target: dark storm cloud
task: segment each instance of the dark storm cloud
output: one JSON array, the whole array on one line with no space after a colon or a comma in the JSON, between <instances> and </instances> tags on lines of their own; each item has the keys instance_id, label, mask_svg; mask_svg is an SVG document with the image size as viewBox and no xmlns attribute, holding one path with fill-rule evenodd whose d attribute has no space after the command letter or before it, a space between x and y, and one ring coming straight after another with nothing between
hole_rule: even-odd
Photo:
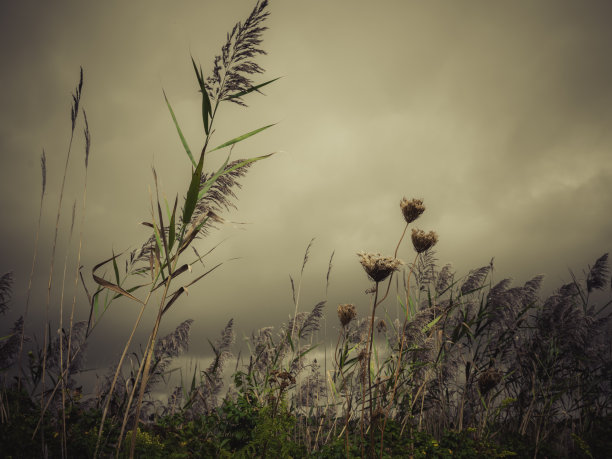
<instances>
[{"instance_id":1,"label":"dark storm cloud","mask_svg":"<svg viewBox=\"0 0 612 459\"><path fill-rule=\"evenodd\" d=\"M269 29L264 35L266 78L285 77L265 90L267 97L251 97L247 111L230 106L221 109L214 144L274 121L280 124L236 148L234 158L283 151L251 168L239 194L238 211L227 214L229 220L248 224L229 224L197 245L202 252L231 235L211 256L210 264L240 256L216 271L169 313L164 326L170 329L187 317L194 317L194 352L206 352L206 337L214 336L234 316L240 334L285 320L293 311L288 275L298 276L307 241L316 236L305 273L302 308L309 308L325 297L325 275L331 251L336 250L328 299L332 311L338 303L355 302L361 314L370 306L363 292L369 285L354 253L361 250L391 253L403 229L399 203L402 196L424 198L427 209L417 226L439 232L438 259L453 263L461 275L495 257L500 277L513 276L518 283L542 271L549 274L548 290L556 287L569 266L578 270L610 249L612 178L611 154L612 82L610 7L608 2L439 2L272 2ZM40 189L39 154L47 150L49 175L36 286L45 284L62 168L70 131L69 106L81 64L85 70L84 99L93 136L83 259L86 272L114 251L137 247L149 234L139 223L150 218L148 186L152 185L151 164L157 168L162 192L170 200L185 193L190 169L160 93L165 88L193 150L201 146L202 130L195 82L189 60L191 52L208 73L229 28L250 10L244 2L184 2L180 5L161 2L79 2L2 2L0 44L3 56L0 126L0 205L4 214L1 270L16 271L15 307L24 296L32 250ZM110 363L127 334L137 309L123 302L110 312L90 348L90 359ZM79 126L70 168L58 252L63 260L71 203L82 198L84 154ZM405 246L399 256L411 261L413 252ZM225 158L211 155L211 168ZM104 342L106 356L95 349Z\"/></svg>"}]
</instances>

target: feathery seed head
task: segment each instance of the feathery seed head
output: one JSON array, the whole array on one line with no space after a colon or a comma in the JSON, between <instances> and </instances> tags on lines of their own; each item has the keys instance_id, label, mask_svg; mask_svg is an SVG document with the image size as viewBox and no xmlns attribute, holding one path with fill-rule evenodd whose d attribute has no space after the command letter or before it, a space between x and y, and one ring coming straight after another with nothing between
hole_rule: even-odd
<instances>
[{"instance_id":1,"label":"feathery seed head","mask_svg":"<svg viewBox=\"0 0 612 459\"><path fill-rule=\"evenodd\" d=\"M337 310L338 316L341 323L343 327L346 327L357 315L355 307L353 304L339 304Z\"/></svg>"},{"instance_id":2,"label":"feathery seed head","mask_svg":"<svg viewBox=\"0 0 612 459\"><path fill-rule=\"evenodd\" d=\"M417 253L422 253L434 246L437 242L438 238L437 234L433 230L426 234L423 230L417 229L412 229L412 240L414 248Z\"/></svg>"},{"instance_id":3,"label":"feathery seed head","mask_svg":"<svg viewBox=\"0 0 612 459\"><path fill-rule=\"evenodd\" d=\"M416 199L408 200L404 197L400 203L400 207L405 220L408 224L414 221L425 211L425 207L421 199Z\"/></svg>"},{"instance_id":4,"label":"feathery seed head","mask_svg":"<svg viewBox=\"0 0 612 459\"><path fill-rule=\"evenodd\" d=\"M358 252L357 254L360 258L360 262L369 277L375 282L381 282L394 272L398 270L400 265L404 264L402 261L393 257L383 257L378 253L374 254L372 253Z\"/></svg>"}]
</instances>

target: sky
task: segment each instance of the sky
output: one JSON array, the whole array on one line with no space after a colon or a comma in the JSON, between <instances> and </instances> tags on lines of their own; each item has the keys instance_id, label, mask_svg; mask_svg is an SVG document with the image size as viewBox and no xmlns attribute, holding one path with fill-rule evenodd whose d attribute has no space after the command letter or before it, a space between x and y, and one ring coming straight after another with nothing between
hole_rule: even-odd
<instances>
[{"instance_id":1,"label":"sky","mask_svg":"<svg viewBox=\"0 0 612 459\"><path fill-rule=\"evenodd\" d=\"M194 319L190 356L209 354L207 339L215 340L229 319L235 320L238 341L260 327L281 324L294 312L290 275L298 285L305 249L313 241L301 285L300 311L309 310L320 300L329 300L324 335L336 336L338 303L354 303L362 316L369 312L368 282L355 253L361 251L392 254L404 227L399 205L401 198L422 198L427 209L415 226L440 235L435 252L441 266L450 262L460 277L494 259L494 281L511 276L516 286L543 272L545 294L570 280L569 268L579 275L612 247L612 58L611 3L604 1L423 2L413 1L312 0L307 2L272 0L263 45L268 54L257 61L267 72L256 77L256 83L282 76L260 94L247 95L248 108L220 105L212 145L274 122L275 126L237 145L231 158L246 158L274 152L272 157L255 164L241 183L236 210L223 215L229 222L195 244L200 254L218 246L206 259L206 269L224 261L223 265L190 289L164 318L159 335L166 334L188 317ZM71 304L79 234L83 232L81 263L88 288L93 291L92 267L112 254L139 247L149 235L141 222L150 220L151 167L157 170L161 195L169 200L186 195L191 169L161 94L164 89L193 150L198 151L204 140L197 83L190 60L191 54L208 75L229 29L251 11L254 1L233 1L37 2L0 2L0 210L0 274L11 270L15 278L12 309L2 320L3 333L23 310L33 254L41 192L40 156L44 148L47 160L47 183L27 327L41 337L59 193L70 135L71 95L84 68L83 105L87 114L92 139L83 227L84 145L81 118L78 122L69 165L60 221L50 315L57 325L63 266L67 259L66 304ZM128 301L118 301L110 308L89 341L88 364L94 369L116 361L139 309ZM149 307L136 338L143 342L151 328L156 310ZM86 320L88 308L81 286L77 288L77 319ZM212 170L224 161L225 151L210 154L205 167ZM408 240L404 242L397 257L409 262L414 256ZM69 239L72 205L76 202L75 232ZM327 293L326 276L332 251L333 264Z\"/></svg>"}]
</instances>

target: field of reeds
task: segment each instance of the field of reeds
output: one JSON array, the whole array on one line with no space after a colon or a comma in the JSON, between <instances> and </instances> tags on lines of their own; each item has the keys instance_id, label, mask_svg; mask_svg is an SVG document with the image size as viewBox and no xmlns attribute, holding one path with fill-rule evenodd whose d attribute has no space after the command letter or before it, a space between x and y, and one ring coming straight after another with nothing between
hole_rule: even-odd
<instances>
[{"instance_id":1,"label":"field of reeds","mask_svg":"<svg viewBox=\"0 0 612 459\"><path fill-rule=\"evenodd\" d=\"M234 207L239 181L253 164L273 155L231 160L233 146L271 127L267 125L218 144L214 136L218 113L231 102L246 107L245 101L276 80L253 81L264 71L257 63L268 13L268 2L259 0L247 18L234 26L208 74L192 59L191 64L201 96L203 142L193 151L165 92L165 103L191 168L183 194L170 201L161 198L154 169L149 221L144 222L151 236L130 253L112 253L94 266L81 267L91 134L81 97L85 86L82 68L73 94L68 147L57 209L43 309L45 327L35 330L30 307L38 249L40 217L25 304L12 304L12 274L0 276L0 315L10 308L22 314L15 323L0 330L0 449L2 457L415 457L608 457L612 448L612 358L608 253L598 257L582 276L573 275L549 297L540 297L541 275L514 287L509 279L492 282L493 262L462 275L438 263L435 252L438 234L417 228L418 219L426 209L423 199L398 199L397 213L403 218L393 254L356 252L355 261L364 269L363 286L371 301L368 315L359 318L354 304L330 305L321 300L311 310L300 304L303 274L312 245L307 245L298 279L291 278L293 305L289 322L253 331L248 340L248 352L234 357L234 321L223 326L219 337L208 337L215 357L185 376L160 399L159 393L176 360L187 348L192 320L186 317L171 334L160 336L159 330L166 314L194 284L213 273L222 264L206 265L194 242L204 243L209 232L223 229L223 211ZM98 387L83 387L80 379L88 343L109 309L119 302L133 304L140 310L121 354ZM84 137L84 184L81 209L73 208L69 227L77 271L67 272L67 255L57 253L65 183L75 135ZM318 332L327 309L337 311L334 342L321 342ZM133 342L146 308L157 311L146 342ZM207 153L224 150L228 158L217 170L207 171ZM40 212L46 203L46 157L43 151ZM86 292L86 305L67 293L71 285ZM52 286L61 285L61 298L51 297ZM333 253L326 276L329 285ZM400 249L409 259L399 260Z\"/></svg>"}]
</instances>

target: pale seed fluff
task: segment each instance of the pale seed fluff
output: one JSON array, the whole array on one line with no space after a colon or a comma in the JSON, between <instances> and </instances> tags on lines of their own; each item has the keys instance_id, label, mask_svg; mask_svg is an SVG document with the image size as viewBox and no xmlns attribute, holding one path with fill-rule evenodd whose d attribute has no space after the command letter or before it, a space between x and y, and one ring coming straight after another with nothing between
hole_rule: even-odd
<instances>
[{"instance_id":1,"label":"pale seed fluff","mask_svg":"<svg viewBox=\"0 0 612 459\"><path fill-rule=\"evenodd\" d=\"M346 327L357 315L355 307L353 304L339 304L337 311L339 319L343 327Z\"/></svg>"},{"instance_id":2,"label":"pale seed fluff","mask_svg":"<svg viewBox=\"0 0 612 459\"><path fill-rule=\"evenodd\" d=\"M402 261L393 257L388 257L382 256L378 253L372 253L358 252L357 254L360 258L360 262L369 277L375 282L381 282L394 272L398 270L400 266L404 264Z\"/></svg>"},{"instance_id":3,"label":"pale seed fluff","mask_svg":"<svg viewBox=\"0 0 612 459\"><path fill-rule=\"evenodd\" d=\"M400 207L405 220L408 224L414 221L425 211L425 207L421 199L416 199L408 200L404 197L400 203Z\"/></svg>"},{"instance_id":4,"label":"pale seed fluff","mask_svg":"<svg viewBox=\"0 0 612 459\"><path fill-rule=\"evenodd\" d=\"M412 229L412 240L414 248L417 253L422 253L434 246L437 242L438 238L437 234L433 230L426 234L423 230L417 229Z\"/></svg>"}]
</instances>

